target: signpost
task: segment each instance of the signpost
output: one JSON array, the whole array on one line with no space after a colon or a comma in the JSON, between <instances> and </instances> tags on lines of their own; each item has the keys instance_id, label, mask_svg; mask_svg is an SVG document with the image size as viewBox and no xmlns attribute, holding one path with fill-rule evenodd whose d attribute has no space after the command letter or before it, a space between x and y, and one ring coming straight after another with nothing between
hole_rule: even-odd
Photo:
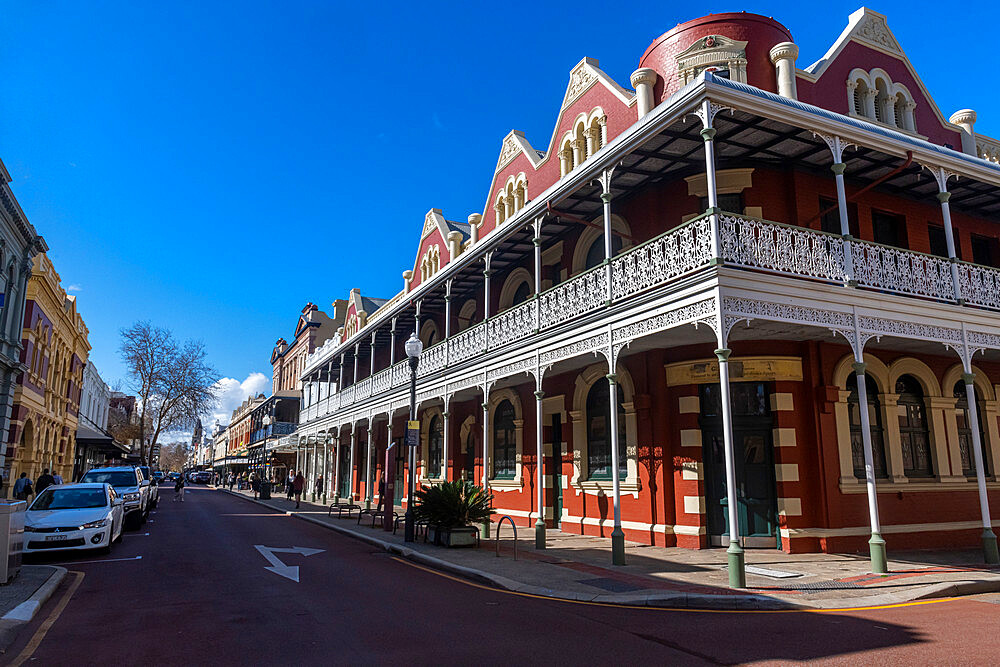
<instances>
[{"instance_id":1,"label":"signpost","mask_svg":"<svg viewBox=\"0 0 1000 667\"><path fill-rule=\"evenodd\" d=\"M396 459L394 449L396 443L390 442L386 449L384 467L383 465L384 476L383 487L380 496L380 500L383 504L383 520L382 522L384 531L389 532L393 530L394 518L395 487L396 473L395 467Z\"/></svg>"}]
</instances>

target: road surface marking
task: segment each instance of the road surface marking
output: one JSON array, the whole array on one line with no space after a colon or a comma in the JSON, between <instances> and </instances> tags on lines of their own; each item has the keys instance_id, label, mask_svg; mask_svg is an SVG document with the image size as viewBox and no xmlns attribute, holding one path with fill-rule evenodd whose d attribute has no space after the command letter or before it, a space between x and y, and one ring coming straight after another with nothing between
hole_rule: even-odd
<instances>
[{"instance_id":1,"label":"road surface marking","mask_svg":"<svg viewBox=\"0 0 1000 667\"><path fill-rule=\"evenodd\" d=\"M561 603L655 611L699 613L734 614L826 613L845 612L857 612L890 609L958 601L957 597L923 600L864 607L824 608L783 609L775 610L734 610L678 608L621 604L616 603L575 600L551 597L496 588L479 584L414 563L394 555L393 560L444 578L472 587L496 593L544 600Z\"/></svg>"},{"instance_id":2,"label":"road surface marking","mask_svg":"<svg viewBox=\"0 0 1000 667\"><path fill-rule=\"evenodd\" d=\"M124 536L148 536L151 534L147 532L146 533L140 534L136 533L130 534L124 534Z\"/></svg>"},{"instance_id":3,"label":"road surface marking","mask_svg":"<svg viewBox=\"0 0 1000 667\"><path fill-rule=\"evenodd\" d=\"M325 550L319 549L299 547L285 548L267 547L263 545L255 545L255 549L272 565L264 567L265 569L299 583L299 566L289 566L282 562L274 553L286 553L299 554L306 557L323 552Z\"/></svg>"},{"instance_id":4,"label":"road surface marking","mask_svg":"<svg viewBox=\"0 0 1000 667\"><path fill-rule=\"evenodd\" d=\"M33 655L49 630L59 617L73 595L79 587L85 576L84 572L72 571L68 574L72 574L75 578L57 605L35 633L20 654L10 663L11 667L18 667Z\"/></svg>"},{"instance_id":5,"label":"road surface marking","mask_svg":"<svg viewBox=\"0 0 1000 667\"><path fill-rule=\"evenodd\" d=\"M142 559L142 556L136 556L132 557L124 558L104 559L100 560L80 561L68 562L64 564L73 565L95 563L115 562L120 561L131 561L138 560Z\"/></svg>"}]
</instances>

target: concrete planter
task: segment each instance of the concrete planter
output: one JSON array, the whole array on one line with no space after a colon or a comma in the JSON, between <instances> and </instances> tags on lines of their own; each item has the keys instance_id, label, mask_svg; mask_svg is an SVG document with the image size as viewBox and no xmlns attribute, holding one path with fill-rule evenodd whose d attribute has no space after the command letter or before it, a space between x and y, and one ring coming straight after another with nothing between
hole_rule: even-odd
<instances>
[{"instance_id":1,"label":"concrete planter","mask_svg":"<svg viewBox=\"0 0 1000 667\"><path fill-rule=\"evenodd\" d=\"M431 526L428 529L430 533L429 538L437 545L448 547L460 547L471 546L475 544L478 528L474 526L467 526L448 528L440 528Z\"/></svg>"}]
</instances>

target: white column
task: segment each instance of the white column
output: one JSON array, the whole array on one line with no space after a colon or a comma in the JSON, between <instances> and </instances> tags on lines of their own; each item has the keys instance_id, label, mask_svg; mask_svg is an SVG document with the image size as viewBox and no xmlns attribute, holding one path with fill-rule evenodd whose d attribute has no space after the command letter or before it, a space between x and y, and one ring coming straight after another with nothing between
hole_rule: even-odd
<instances>
[{"instance_id":1,"label":"white column","mask_svg":"<svg viewBox=\"0 0 1000 667\"><path fill-rule=\"evenodd\" d=\"M620 447L618 429L618 409L617 376L613 371L606 376L609 382L612 469L614 525L612 535L613 565L626 565L625 555L624 534L621 525L620 490Z\"/></svg>"},{"instance_id":2,"label":"white column","mask_svg":"<svg viewBox=\"0 0 1000 667\"><path fill-rule=\"evenodd\" d=\"M373 442L374 432L372 426L373 417L370 417L368 422L367 435L367 457L366 470L365 493L365 509L370 509L373 498Z\"/></svg>"},{"instance_id":3,"label":"white column","mask_svg":"<svg viewBox=\"0 0 1000 667\"><path fill-rule=\"evenodd\" d=\"M390 361L389 363L390 367L395 364L396 333L396 326L397 320L395 316L391 321L391 327L390 332L391 336L390 353Z\"/></svg>"},{"instance_id":4,"label":"white column","mask_svg":"<svg viewBox=\"0 0 1000 667\"><path fill-rule=\"evenodd\" d=\"M853 364L856 377L865 464L866 483L869 508L871 535L869 542L872 568L874 573L885 574L887 570L885 542L881 535L880 521L878 507L873 453L865 371L866 364L859 360ZM861 357L859 352L855 358Z\"/></svg>"},{"instance_id":5,"label":"white column","mask_svg":"<svg viewBox=\"0 0 1000 667\"><path fill-rule=\"evenodd\" d=\"M375 374L375 364L376 342L376 332L371 333L370 362L370 369L369 378Z\"/></svg>"},{"instance_id":6,"label":"white column","mask_svg":"<svg viewBox=\"0 0 1000 667\"><path fill-rule=\"evenodd\" d=\"M960 127L962 131L961 136L961 148L964 153L977 157L978 153L976 145L976 138L974 127L977 117L977 113L971 109L962 109L954 113L949 119L950 122Z\"/></svg>"},{"instance_id":7,"label":"white column","mask_svg":"<svg viewBox=\"0 0 1000 667\"><path fill-rule=\"evenodd\" d=\"M450 419L449 404L446 400L445 409L442 414L443 420L443 433L442 456L442 469L441 476L445 481L449 481L449 456L450 424Z\"/></svg>"},{"instance_id":8,"label":"white column","mask_svg":"<svg viewBox=\"0 0 1000 667\"><path fill-rule=\"evenodd\" d=\"M637 117L641 118L652 110L655 105L653 100L654 96L654 87L657 80L657 74L654 69L646 68L640 68L631 74L630 81L636 91L637 105Z\"/></svg>"},{"instance_id":9,"label":"white column","mask_svg":"<svg viewBox=\"0 0 1000 667\"><path fill-rule=\"evenodd\" d=\"M612 197L610 189L610 185L613 169L606 169L599 178L602 188L601 198L603 205L603 224L605 255L606 293L606 302L610 305L613 293L612 257L613 253L613 244L611 218L611 203Z\"/></svg>"},{"instance_id":10,"label":"white column","mask_svg":"<svg viewBox=\"0 0 1000 667\"><path fill-rule=\"evenodd\" d=\"M714 155L714 138L717 132L712 126L711 103L707 100L703 100L701 112L704 126L700 133L704 141L705 146L706 178L707 196L710 213L710 224L712 232L712 254L715 261L720 262L722 257L721 246L721 232L719 224L716 177Z\"/></svg>"},{"instance_id":11,"label":"white column","mask_svg":"<svg viewBox=\"0 0 1000 667\"><path fill-rule=\"evenodd\" d=\"M950 194L947 190L947 181L950 176L943 168L933 168L931 169L939 188L937 198L941 205L942 219L945 233L946 247L951 267L951 273L956 301L962 302L962 296L959 278L957 255L949 204Z\"/></svg>"},{"instance_id":12,"label":"white column","mask_svg":"<svg viewBox=\"0 0 1000 667\"><path fill-rule=\"evenodd\" d=\"M719 361L720 385L720 399L723 416L723 432L726 473L727 496L729 527L729 546L727 550L730 587L745 588L745 555L740 544L739 509L736 491L735 458L732 425L732 413L730 397L730 378L728 360L731 353L730 349L721 347L715 351Z\"/></svg>"},{"instance_id":13,"label":"white column","mask_svg":"<svg viewBox=\"0 0 1000 667\"><path fill-rule=\"evenodd\" d=\"M360 343L356 343L354 347L354 359L352 379L352 384L356 384L358 380L358 360L360 348Z\"/></svg>"},{"instance_id":14,"label":"white column","mask_svg":"<svg viewBox=\"0 0 1000 667\"><path fill-rule=\"evenodd\" d=\"M535 221L533 225L534 229L534 236L532 240L534 247L534 254L535 304L535 328L536 332L540 330L540 316L541 310L539 298L542 282L542 262L541 245L542 241L540 234L543 218L539 217Z\"/></svg>"},{"instance_id":15,"label":"white column","mask_svg":"<svg viewBox=\"0 0 1000 667\"><path fill-rule=\"evenodd\" d=\"M485 269L483 273L484 277L484 298L483 321L485 322L489 317L490 295L490 279L491 271L490 266L491 262L492 252L487 252L484 256Z\"/></svg>"},{"instance_id":16,"label":"white column","mask_svg":"<svg viewBox=\"0 0 1000 667\"><path fill-rule=\"evenodd\" d=\"M791 42L783 42L772 47L769 54L776 71L777 87L778 94L789 99L797 99L796 75L795 70L795 61L799 52L798 46Z\"/></svg>"},{"instance_id":17,"label":"white column","mask_svg":"<svg viewBox=\"0 0 1000 667\"><path fill-rule=\"evenodd\" d=\"M353 484L354 468L355 464L354 455L357 444L357 423L352 421L351 430L351 448L349 457L348 476L349 493L348 500L349 504L353 504Z\"/></svg>"},{"instance_id":18,"label":"white column","mask_svg":"<svg viewBox=\"0 0 1000 667\"><path fill-rule=\"evenodd\" d=\"M482 484L484 491L488 493L489 489L489 414L488 392L484 390L484 400L482 405L483 411L483 453L482 464L483 468L482 475ZM490 519L484 523L482 536L488 538L490 533Z\"/></svg>"},{"instance_id":19,"label":"white column","mask_svg":"<svg viewBox=\"0 0 1000 667\"><path fill-rule=\"evenodd\" d=\"M340 428L337 426L337 434L334 441L333 454L334 478L334 491L333 496L334 500L334 504L339 504L340 494L340 467L339 463L342 455L341 446L341 439Z\"/></svg>"},{"instance_id":20,"label":"white column","mask_svg":"<svg viewBox=\"0 0 1000 667\"><path fill-rule=\"evenodd\" d=\"M330 486L329 465L329 449L328 436L324 436L322 441L323 445L323 464L322 475L323 479L322 500L325 505L328 495L328 490Z\"/></svg>"},{"instance_id":21,"label":"white column","mask_svg":"<svg viewBox=\"0 0 1000 667\"><path fill-rule=\"evenodd\" d=\"M544 393L541 389L540 368L537 384L538 389L535 393L536 401L536 418L535 422L536 436L536 451L537 497L536 508L538 513L535 525L535 549L546 549L546 525L544 515L544 506L543 441L543 403Z\"/></svg>"}]
</instances>

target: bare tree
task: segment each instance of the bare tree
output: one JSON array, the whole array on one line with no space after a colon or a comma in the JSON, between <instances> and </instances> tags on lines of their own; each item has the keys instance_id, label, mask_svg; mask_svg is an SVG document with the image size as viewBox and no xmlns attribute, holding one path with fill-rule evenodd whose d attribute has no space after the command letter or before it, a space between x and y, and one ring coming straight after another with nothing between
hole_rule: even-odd
<instances>
[{"instance_id":1,"label":"bare tree","mask_svg":"<svg viewBox=\"0 0 1000 667\"><path fill-rule=\"evenodd\" d=\"M160 460L160 469L170 471L181 471L185 468L190 452L190 446L184 442L175 442L163 446L161 449Z\"/></svg>"},{"instance_id":2,"label":"bare tree","mask_svg":"<svg viewBox=\"0 0 1000 667\"><path fill-rule=\"evenodd\" d=\"M151 325L148 321L140 321L121 331L122 338L121 355L127 369L130 385L138 395L140 458L143 464L148 464L150 452L155 449L159 437L166 432L190 426L198 416L209 410L215 403L215 383L218 378L218 372L207 363L203 342L190 340L179 345L168 329ZM145 433L148 425L150 433Z\"/></svg>"}]
</instances>

